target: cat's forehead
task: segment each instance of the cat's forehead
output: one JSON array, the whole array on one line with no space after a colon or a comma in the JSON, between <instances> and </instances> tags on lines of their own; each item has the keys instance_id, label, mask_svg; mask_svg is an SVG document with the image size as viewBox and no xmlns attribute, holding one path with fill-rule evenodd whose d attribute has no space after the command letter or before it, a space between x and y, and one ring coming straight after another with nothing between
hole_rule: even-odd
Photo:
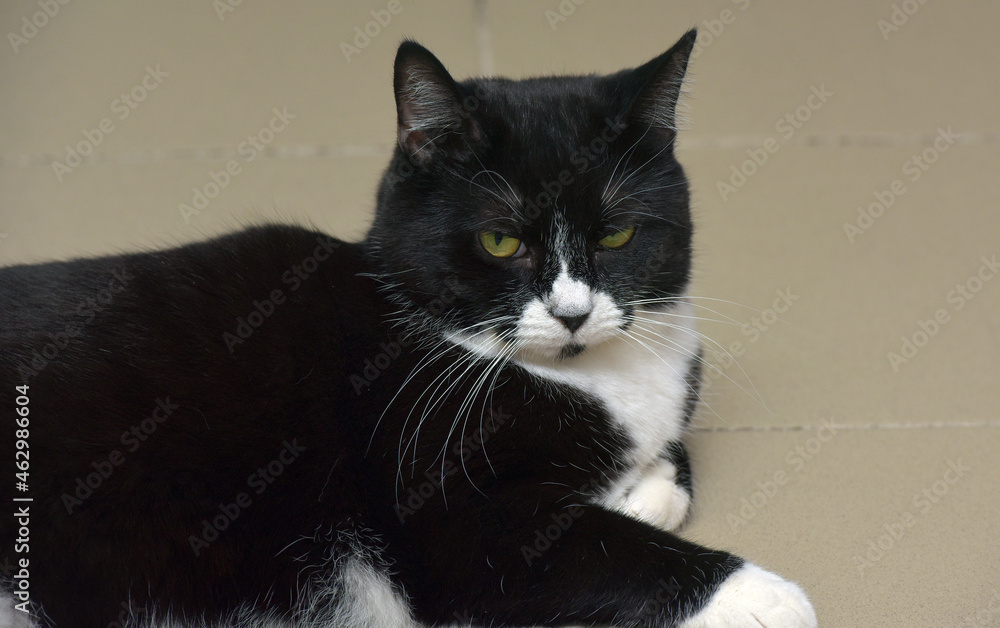
<instances>
[{"instance_id":1,"label":"cat's forehead","mask_svg":"<svg viewBox=\"0 0 1000 628\"><path fill-rule=\"evenodd\" d=\"M471 164L477 184L489 189L483 191L509 205L569 210L570 218L597 211L611 204L617 185L612 179L620 179L628 166L622 155L634 147L635 137L628 136L621 105L597 76L509 80L487 80L465 84L473 96L466 102L477 108L476 113L492 140L485 154Z\"/></svg>"},{"instance_id":2,"label":"cat's forehead","mask_svg":"<svg viewBox=\"0 0 1000 628\"><path fill-rule=\"evenodd\" d=\"M606 126L615 126L622 118L621 104L614 98L603 77L588 76L534 78L518 80L489 79L472 82L468 86L472 94L469 104L473 106L479 105L491 128L506 133L505 140L513 144L512 148L530 149L534 151L548 150L567 156L599 137Z\"/></svg>"}]
</instances>

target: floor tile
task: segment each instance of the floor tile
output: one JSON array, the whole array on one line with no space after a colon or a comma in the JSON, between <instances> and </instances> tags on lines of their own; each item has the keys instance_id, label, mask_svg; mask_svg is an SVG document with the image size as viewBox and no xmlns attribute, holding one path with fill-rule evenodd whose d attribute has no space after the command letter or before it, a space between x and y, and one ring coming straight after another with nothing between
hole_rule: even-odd
<instances>
[{"instance_id":1,"label":"floor tile","mask_svg":"<svg viewBox=\"0 0 1000 628\"><path fill-rule=\"evenodd\" d=\"M995 515L995 487L1000 480L1000 467L995 454L1000 442L1000 428L864 430L786 433L697 433L692 440L696 493L692 518L680 535L704 544L732 551L804 586L816 608L821 627L875 626L909 628L915 626L967 626L966 618L973 617L972 626L993 625L999 619L1000 576L995 567L1000 561L1000 520ZM988 623L976 623L980 613L993 613Z\"/></svg>"},{"instance_id":2,"label":"floor tile","mask_svg":"<svg viewBox=\"0 0 1000 628\"><path fill-rule=\"evenodd\" d=\"M1000 367L1000 323L994 314L1000 307L1000 282L996 282L1000 249L996 239L996 209L1000 196L991 182L1000 146L952 146L923 171L912 164L933 147L848 149L782 148L757 168L744 151L686 151L681 157L693 182L696 219L696 278L692 291L708 320L701 329L710 338L708 358L721 372L710 372L702 419L709 425L801 425L829 416L854 424L964 422L996 418L995 379ZM719 194L718 182L730 183L734 166L752 173L740 188Z\"/></svg>"},{"instance_id":3,"label":"floor tile","mask_svg":"<svg viewBox=\"0 0 1000 628\"><path fill-rule=\"evenodd\" d=\"M69 3L14 54L9 48L0 58L5 97L0 100L0 116L18 123L0 126L0 142L6 155L47 156L46 162L66 154L65 146L90 141L101 153L138 149L234 146L269 123L275 107L296 117L273 139L277 144L365 144L394 142L395 114L392 87L392 63L398 43L406 36L418 37L461 76L479 72L472 3L399 0L397 14L388 13L389 0L373 0L359 3L317 2L290 7L279 3L242 2L220 16L213 7L221 3L138 3L116 0L104 3ZM40 10L34 1L4 3L0 23L14 24Z\"/></svg>"}]
</instances>

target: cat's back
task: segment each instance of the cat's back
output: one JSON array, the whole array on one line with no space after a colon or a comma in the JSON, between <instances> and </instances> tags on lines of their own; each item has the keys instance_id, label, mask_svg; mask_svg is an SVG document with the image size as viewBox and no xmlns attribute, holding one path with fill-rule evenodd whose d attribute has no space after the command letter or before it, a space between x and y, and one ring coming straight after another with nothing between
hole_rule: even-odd
<instances>
[{"instance_id":1,"label":"cat's back","mask_svg":"<svg viewBox=\"0 0 1000 628\"><path fill-rule=\"evenodd\" d=\"M382 314L372 281L365 278L362 248L307 229L284 226L267 226L169 250L3 268L0 273L0 398L11 407L16 386L28 386L33 409L32 446L39 457L51 456L49 471L74 457L86 461L102 459L113 449L144 443L151 435L126 436L130 429L166 407L178 406L158 427L155 439L179 446L196 441L205 452L239 443L252 450L255 439L286 421L297 423L307 416L320 388L347 384L347 376L339 377L357 339L375 334Z\"/></svg>"},{"instance_id":2,"label":"cat's back","mask_svg":"<svg viewBox=\"0 0 1000 628\"><path fill-rule=\"evenodd\" d=\"M329 480L330 469L312 460L321 453L334 461L358 449L341 418L356 413L348 373L381 330L386 308L367 274L361 246L297 227L266 226L170 250L0 268L0 407L14 408L15 394L29 398L30 461L29 492L48 523L32 537L33 573L50 600L61 600L56 573L73 573L76 559L62 549L86 541L112 574L117 560L128 568L99 586L110 595L128 588L128 574L154 569L145 556L172 556L172 562L197 565L201 523L243 493L251 496L255 507L240 515L241 526L274 541L218 567L234 574L255 568L254 561L271 560L291 536L308 533L319 514L300 511L290 530L286 509L271 500L316 505L316 489ZM163 585L166 596L210 606L215 603L179 568L175 579ZM0 432L4 472L14 476L14 429ZM232 532L211 543L221 557L248 532ZM135 512L156 513L156 523L136 530L128 524ZM251 475L259 468L269 469L283 460L280 478ZM276 566L269 576L295 582L296 572ZM0 539L13 539L10 522L2 522ZM0 489L0 496L10 500L13 482ZM270 491L268 482L281 480L284 490ZM107 618L95 616L91 625L106 625ZM119 547L140 548L122 554Z\"/></svg>"},{"instance_id":3,"label":"cat's back","mask_svg":"<svg viewBox=\"0 0 1000 628\"><path fill-rule=\"evenodd\" d=\"M373 281L367 277L361 245L341 242L322 233L296 227L273 225L255 228L203 242L161 251L0 268L0 396L8 396L15 385L31 385L42 403L51 403L60 415L75 409L89 422L122 422L115 414L154 404L165 395L186 399L201 408L216 406L225 414L257 415L269 402L280 405L294 383L318 369L334 379L349 366L346 361L362 338L377 336L385 311Z\"/></svg>"},{"instance_id":4,"label":"cat's back","mask_svg":"<svg viewBox=\"0 0 1000 628\"><path fill-rule=\"evenodd\" d=\"M88 345L121 343L124 349L144 344L144 339L154 340L144 350L164 347L164 336L173 336L180 342L169 350L193 356L222 347L230 355L251 344L250 339L290 302L330 310L336 324L338 311L346 307L376 306L370 280L363 279L364 263L360 246L345 243L318 232L291 226L267 225L206 241L166 250L0 268L0 345L5 353L4 367L14 366L17 377L23 380L40 375L49 365L71 362L75 357L92 354Z\"/></svg>"}]
</instances>

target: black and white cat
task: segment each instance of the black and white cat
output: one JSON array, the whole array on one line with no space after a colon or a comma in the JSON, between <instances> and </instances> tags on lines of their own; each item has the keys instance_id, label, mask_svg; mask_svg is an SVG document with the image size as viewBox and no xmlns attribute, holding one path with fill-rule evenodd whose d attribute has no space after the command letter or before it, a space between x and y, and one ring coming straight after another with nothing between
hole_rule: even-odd
<instances>
[{"instance_id":1,"label":"black and white cat","mask_svg":"<svg viewBox=\"0 0 1000 628\"><path fill-rule=\"evenodd\" d=\"M399 46L394 74L399 144L379 190L375 223L363 244L344 243L308 229L270 225L171 250L0 269L0 406L4 419L0 501L30 514L0 517L0 542L14 568L0 602L0 621L28 621L14 606L30 594L33 624L66 627L138 626L392 628L470 626L815 627L813 608L798 587L731 554L693 545L669 532L683 522L691 501L691 475L682 438L698 397L700 344L688 298L692 230L687 180L674 156L675 108L695 37L691 31L665 54L633 70L602 76L454 81L433 54L411 41ZM28 491L15 492L15 473L24 473Z\"/></svg>"}]
</instances>

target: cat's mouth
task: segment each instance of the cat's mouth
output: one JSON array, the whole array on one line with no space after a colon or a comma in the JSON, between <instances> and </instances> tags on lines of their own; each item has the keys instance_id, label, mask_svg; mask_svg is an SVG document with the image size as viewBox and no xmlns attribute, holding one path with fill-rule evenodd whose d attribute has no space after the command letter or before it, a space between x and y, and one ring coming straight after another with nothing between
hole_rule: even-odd
<instances>
[{"instance_id":1,"label":"cat's mouth","mask_svg":"<svg viewBox=\"0 0 1000 628\"><path fill-rule=\"evenodd\" d=\"M585 345L577 343L571 343L562 348L559 355L559 359L569 359L577 356L584 352L586 348Z\"/></svg>"}]
</instances>

